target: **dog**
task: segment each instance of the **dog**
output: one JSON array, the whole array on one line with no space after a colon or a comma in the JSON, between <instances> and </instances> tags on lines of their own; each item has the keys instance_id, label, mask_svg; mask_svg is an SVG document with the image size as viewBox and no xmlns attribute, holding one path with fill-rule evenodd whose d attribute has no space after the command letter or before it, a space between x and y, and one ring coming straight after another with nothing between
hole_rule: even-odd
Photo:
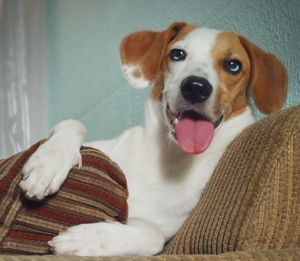
<instances>
[{"instance_id":1,"label":"dog","mask_svg":"<svg viewBox=\"0 0 300 261\"><path fill-rule=\"evenodd\" d=\"M284 104L287 93L287 73L281 62L273 55L262 50L244 37L234 32L224 32L200 27L182 22L175 22L162 32L146 31L132 33L123 40L120 46L122 69L130 84L138 88L152 86L152 92L145 105L145 125L131 128L115 139L91 142L86 145L103 151L120 165L127 179L129 192L129 215L127 224L103 222L73 226L52 239L49 243L57 254L70 254L82 256L139 255L149 256L159 253L165 244L180 228L198 201L215 168L227 147L239 133L254 122L247 97L250 90L256 106L261 112L268 114L278 111ZM23 168L24 177L20 185L27 197L41 200L48 195L56 193L66 178L72 166L81 164L81 156L79 150L85 138L86 128L77 120L66 120L56 125L48 140L35 152Z\"/></svg>"}]
</instances>

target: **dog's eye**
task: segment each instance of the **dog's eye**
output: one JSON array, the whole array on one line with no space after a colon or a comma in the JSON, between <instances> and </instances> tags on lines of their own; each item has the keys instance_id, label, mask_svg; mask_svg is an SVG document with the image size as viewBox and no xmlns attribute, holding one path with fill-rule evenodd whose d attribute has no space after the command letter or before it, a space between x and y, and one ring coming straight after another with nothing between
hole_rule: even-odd
<instances>
[{"instance_id":1,"label":"dog's eye","mask_svg":"<svg viewBox=\"0 0 300 261\"><path fill-rule=\"evenodd\" d=\"M173 49L172 48L169 54L170 59L173 61L178 62L176 61L181 61L185 60L186 56L186 52L184 50L176 48Z\"/></svg>"},{"instance_id":2,"label":"dog's eye","mask_svg":"<svg viewBox=\"0 0 300 261\"><path fill-rule=\"evenodd\" d=\"M239 60L235 59L231 59L233 60L225 60L224 64L223 65L224 69L228 72L234 75L238 74L242 69L242 64Z\"/></svg>"}]
</instances>

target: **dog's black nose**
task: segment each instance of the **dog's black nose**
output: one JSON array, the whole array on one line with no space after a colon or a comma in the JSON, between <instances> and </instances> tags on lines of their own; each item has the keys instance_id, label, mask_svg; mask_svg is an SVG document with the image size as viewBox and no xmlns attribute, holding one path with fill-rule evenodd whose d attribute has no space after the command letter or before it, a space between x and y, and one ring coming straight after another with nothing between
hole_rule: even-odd
<instances>
[{"instance_id":1,"label":"dog's black nose","mask_svg":"<svg viewBox=\"0 0 300 261\"><path fill-rule=\"evenodd\" d=\"M183 96L186 100L191 102L193 104L197 103L201 103L208 99L212 92L212 87L208 80L202 77L193 76L189 76L182 81L181 86L181 92Z\"/></svg>"}]
</instances>

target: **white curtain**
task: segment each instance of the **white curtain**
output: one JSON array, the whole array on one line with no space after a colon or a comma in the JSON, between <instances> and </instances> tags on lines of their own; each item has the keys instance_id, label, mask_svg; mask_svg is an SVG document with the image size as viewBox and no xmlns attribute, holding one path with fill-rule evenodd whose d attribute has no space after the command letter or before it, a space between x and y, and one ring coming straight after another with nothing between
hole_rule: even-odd
<instances>
[{"instance_id":1,"label":"white curtain","mask_svg":"<svg viewBox=\"0 0 300 261\"><path fill-rule=\"evenodd\" d=\"M0 0L0 159L8 156L26 148L45 135L46 129L46 62L46 50L45 46L46 38L46 1L40 0Z\"/></svg>"}]
</instances>

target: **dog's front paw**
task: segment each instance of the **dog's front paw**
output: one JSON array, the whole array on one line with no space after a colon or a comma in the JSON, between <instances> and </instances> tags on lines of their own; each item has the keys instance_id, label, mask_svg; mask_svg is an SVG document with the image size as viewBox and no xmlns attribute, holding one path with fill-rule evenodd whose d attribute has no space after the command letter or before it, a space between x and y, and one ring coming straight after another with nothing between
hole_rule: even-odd
<instances>
[{"instance_id":1,"label":"dog's front paw","mask_svg":"<svg viewBox=\"0 0 300 261\"><path fill-rule=\"evenodd\" d=\"M80 164L81 160L81 156L78 150L74 151L63 148L61 142L64 142L58 137L52 137L35 152L24 166L22 170L23 175L23 179L20 183L20 187L26 194L26 198L33 198L39 200L43 199L46 196L57 192L60 187L66 178L70 169L77 163Z\"/></svg>"},{"instance_id":2,"label":"dog's front paw","mask_svg":"<svg viewBox=\"0 0 300 261\"><path fill-rule=\"evenodd\" d=\"M115 255L119 254L123 252L122 245L119 241L122 240L122 230L125 225L118 223L110 223L102 222L100 223L88 224L84 224L71 227L66 231L61 233L50 241L48 243L52 248L55 254L71 255L86 256L108 256ZM128 237L127 240L131 240Z\"/></svg>"},{"instance_id":3,"label":"dog's front paw","mask_svg":"<svg viewBox=\"0 0 300 261\"><path fill-rule=\"evenodd\" d=\"M26 193L26 197L28 198L40 200L46 196L57 192L63 183L72 167L77 164L81 166L81 155L79 149L85 133L83 128L83 132L77 131L75 127L81 127L78 122L76 126L74 121L69 121L71 120L64 122L64 125L56 127L52 136L43 144L36 151L30 158L24 166L22 170L23 175L23 179L20 183L21 189ZM68 128L74 127L70 130Z\"/></svg>"},{"instance_id":4,"label":"dog's front paw","mask_svg":"<svg viewBox=\"0 0 300 261\"><path fill-rule=\"evenodd\" d=\"M48 243L53 249L54 253L58 254L71 255L88 256L139 255L147 256L156 254L160 252L164 246L165 238L161 230L155 225L146 221L137 219L129 219L127 224L122 224L118 222L103 222L73 226L64 232L55 237Z\"/></svg>"}]
</instances>

